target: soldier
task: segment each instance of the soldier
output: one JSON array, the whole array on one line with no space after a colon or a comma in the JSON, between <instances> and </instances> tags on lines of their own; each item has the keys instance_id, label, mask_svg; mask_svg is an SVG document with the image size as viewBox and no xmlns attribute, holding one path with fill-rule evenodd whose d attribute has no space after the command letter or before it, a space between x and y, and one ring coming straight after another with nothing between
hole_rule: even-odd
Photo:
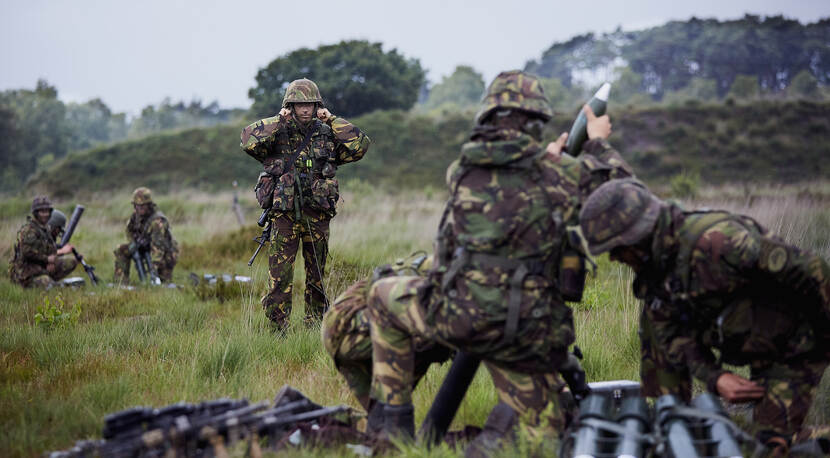
<instances>
[{"instance_id":1,"label":"soldier","mask_svg":"<svg viewBox=\"0 0 830 458\"><path fill-rule=\"evenodd\" d=\"M575 338L571 310L565 303L565 294L572 300L582 293L561 281L569 267L561 263L563 251L580 248L567 237L566 226L577 222L580 199L608 178L630 176L630 169L605 140L612 129L607 116L597 118L587 107L589 139L579 160L561 152L567 133L545 147L540 144L543 124L553 115L538 78L516 70L499 74L489 87L468 143L462 146L460 158L450 165L447 175L451 195L441 220L434 255L436 264L426 281L416 276L381 279L371 288L369 304L373 350L373 382L370 396L384 412L374 419L383 436L395 435L412 436L414 430L411 391L414 363L413 336L438 342L481 359L490 373L500 399L469 451L484 453L512 436L520 414L535 426L549 404L548 426L561 430L564 420L562 409L554 398L562 381L556 374Z\"/></svg>"},{"instance_id":2,"label":"soldier","mask_svg":"<svg viewBox=\"0 0 830 458\"><path fill-rule=\"evenodd\" d=\"M132 203L135 210L127 222L126 231L128 243L119 245L114 251L115 259L115 266L114 279L115 283L129 284L130 265L133 253L149 251L152 263L152 267L161 281L170 283L179 252L178 245L171 232L168 220L152 200L151 191L145 187L139 187L133 192Z\"/></svg>"},{"instance_id":3,"label":"soldier","mask_svg":"<svg viewBox=\"0 0 830 458\"><path fill-rule=\"evenodd\" d=\"M360 160L369 148L370 139L356 127L343 118L333 115L324 107L317 85L308 79L300 79L292 82L287 88L279 114L256 122L246 127L241 133L241 147L249 155L264 165L264 171L257 186L257 194L262 208L271 208L271 243L269 251L269 289L262 299L263 308L277 331L288 327L292 304L293 272L298 246L302 246L305 269L305 324L319 323L327 305L322 279L327 258L330 222L336 212L339 190L335 174L337 166Z\"/></svg>"},{"instance_id":4,"label":"soldier","mask_svg":"<svg viewBox=\"0 0 830 458\"><path fill-rule=\"evenodd\" d=\"M367 412L372 411L369 393L371 384L372 370L372 345L370 335L369 318L366 312L368 294L372 283L378 279L393 276L412 275L425 276L432 264L432 257L428 257L424 254L417 254L406 260L400 260L391 265L387 264L376 269L371 279L360 280L352 285L336 298L330 309L324 314L322 322L322 337L324 346L355 397ZM432 363L441 363L450 358L451 351L447 348L430 341L423 341L415 339L415 363L413 388L424 375Z\"/></svg>"},{"instance_id":5,"label":"soldier","mask_svg":"<svg viewBox=\"0 0 830 458\"><path fill-rule=\"evenodd\" d=\"M707 390L733 402L755 401L753 420L760 441L784 454L800 429L830 357L830 268L822 258L785 243L750 218L721 211L685 211L676 204L660 201L640 184L629 180L616 180L601 186L586 202L580 214L581 226L593 254L609 252L610 258L629 265L635 272L634 295L646 301L641 317L643 359L642 376L645 395L676 394L689 400L692 376L705 383ZM722 368L722 363L750 366L750 380ZM711 349L720 351L716 358Z\"/></svg>"},{"instance_id":6,"label":"soldier","mask_svg":"<svg viewBox=\"0 0 830 458\"><path fill-rule=\"evenodd\" d=\"M49 199L43 195L34 198L31 207L32 215L27 217L27 221L18 232L14 252L14 257L9 269L11 280L25 287L37 286L43 288L49 288L56 285L57 281L69 275L78 263L72 254L73 245L68 244L58 250L53 230L48 223L53 212L53 207Z\"/></svg>"}]
</instances>

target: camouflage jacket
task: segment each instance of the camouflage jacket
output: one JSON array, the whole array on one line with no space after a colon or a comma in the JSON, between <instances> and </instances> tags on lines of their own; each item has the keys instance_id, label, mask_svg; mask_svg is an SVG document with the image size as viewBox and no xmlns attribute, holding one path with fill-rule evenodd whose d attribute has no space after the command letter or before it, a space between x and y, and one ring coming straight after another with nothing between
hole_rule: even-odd
<instances>
[{"instance_id":1,"label":"camouflage jacket","mask_svg":"<svg viewBox=\"0 0 830 458\"><path fill-rule=\"evenodd\" d=\"M283 211L293 210L300 203L296 191L295 183L299 178L302 204L333 215L339 196L339 187L335 175L338 166L360 160L368 149L371 139L344 118L335 117L327 123L321 123L311 138L309 144L297 157L293 169L286 163L302 143L307 131L292 117L278 115L255 122L243 129L241 136L241 147L249 155L263 164L265 171L277 179L277 185L274 194L274 208Z\"/></svg>"},{"instance_id":2,"label":"camouflage jacket","mask_svg":"<svg viewBox=\"0 0 830 458\"><path fill-rule=\"evenodd\" d=\"M721 362L738 365L749 364L759 368L774 361L789 361L830 357L830 268L822 258L782 242L751 218L722 212L685 212L675 205L663 210L658 220L650 265L635 279L635 295L646 299L654 325L657 344L667 350L669 363L678 367L689 367L693 375L706 383L711 391L721 372ZM720 359L714 357L711 348L720 350Z\"/></svg>"},{"instance_id":3,"label":"camouflage jacket","mask_svg":"<svg viewBox=\"0 0 830 458\"><path fill-rule=\"evenodd\" d=\"M554 156L547 154L542 145L529 136L518 131L479 125L474 131L470 142L463 145L460 158L450 165L447 175L451 196L445 208L436 245L435 258L438 265L431 277L446 298L448 308L480 308L492 323L496 333L507 324L510 308L517 307L524 318L529 312L534 319L522 318L519 333L544 335L545 344L530 343L523 356L521 345L502 345L492 338L478 346L485 352L492 352L505 361L519 361L552 344L564 349L573 341L574 333L570 312L556 286L566 226L578 224L578 215L582 199L602 183L612 178L632 176L630 168L607 142L597 140L586 142L586 153L577 158L564 154ZM543 298L532 306L518 296L518 291L528 291L527 297L539 295ZM538 318L551 313L555 314L549 322ZM549 329L543 322L556 323L557 329ZM534 329L534 322L545 328ZM521 305L510 305L517 301L524 301Z\"/></svg>"},{"instance_id":4,"label":"camouflage jacket","mask_svg":"<svg viewBox=\"0 0 830 458\"><path fill-rule=\"evenodd\" d=\"M47 273L46 267L49 256L57 254L57 246L50 233L48 225L41 225L32 216L28 216L27 221L18 232L14 249L14 257L9 267L10 278L17 283L22 283L33 277Z\"/></svg>"},{"instance_id":5,"label":"camouflage jacket","mask_svg":"<svg viewBox=\"0 0 830 458\"><path fill-rule=\"evenodd\" d=\"M131 244L134 243L141 248L150 250L151 258L153 262L161 262L166 259L176 258L178 254L178 244L171 234L169 223L164 214L159 211L154 206L153 213L144 218L139 217L138 213L133 213L127 223L126 230L127 239Z\"/></svg>"}]
</instances>

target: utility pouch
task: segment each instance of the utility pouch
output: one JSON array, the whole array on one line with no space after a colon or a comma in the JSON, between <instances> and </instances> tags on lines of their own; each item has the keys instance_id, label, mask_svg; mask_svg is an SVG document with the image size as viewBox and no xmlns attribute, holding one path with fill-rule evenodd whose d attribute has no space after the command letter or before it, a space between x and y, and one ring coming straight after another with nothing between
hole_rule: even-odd
<instances>
[{"instance_id":1,"label":"utility pouch","mask_svg":"<svg viewBox=\"0 0 830 458\"><path fill-rule=\"evenodd\" d=\"M262 172L259 176L258 181L254 189L258 203L262 209L271 208L273 204L274 194L276 187L276 180L274 176L266 172Z\"/></svg>"},{"instance_id":2,"label":"utility pouch","mask_svg":"<svg viewBox=\"0 0 830 458\"><path fill-rule=\"evenodd\" d=\"M295 191L295 179L293 173L284 173L279 179L276 184L276 188L274 194L273 208L282 211L289 211L294 209Z\"/></svg>"},{"instance_id":3,"label":"utility pouch","mask_svg":"<svg viewBox=\"0 0 830 458\"><path fill-rule=\"evenodd\" d=\"M563 246L559 269L559 286L563 299L570 302L577 302L581 301L585 285L585 280L587 272L586 261L591 262L595 269L595 265L589 258L584 239L578 226L569 226L566 230L566 235Z\"/></svg>"},{"instance_id":4,"label":"utility pouch","mask_svg":"<svg viewBox=\"0 0 830 458\"><path fill-rule=\"evenodd\" d=\"M334 178L324 178L312 181L312 194L318 207L328 212L334 212L336 208L336 204L339 198L339 186L337 180Z\"/></svg>"}]
</instances>

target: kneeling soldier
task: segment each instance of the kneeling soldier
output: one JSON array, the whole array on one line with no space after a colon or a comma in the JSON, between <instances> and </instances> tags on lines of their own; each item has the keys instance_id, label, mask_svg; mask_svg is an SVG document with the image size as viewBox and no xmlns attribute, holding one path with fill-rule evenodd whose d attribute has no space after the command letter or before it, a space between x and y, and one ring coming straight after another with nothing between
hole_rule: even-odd
<instances>
[{"instance_id":1,"label":"kneeling soldier","mask_svg":"<svg viewBox=\"0 0 830 458\"><path fill-rule=\"evenodd\" d=\"M141 252L148 251L156 274L162 282L171 282L173 270L177 261L179 253L178 244L171 234L169 222L153 201L151 191L145 187L139 187L134 191L132 201L135 210L127 223L126 232L129 243L120 245L114 252L115 258L114 282L125 284L129 283L130 263L132 259L132 254L137 250Z\"/></svg>"},{"instance_id":2,"label":"kneeling soldier","mask_svg":"<svg viewBox=\"0 0 830 458\"><path fill-rule=\"evenodd\" d=\"M369 290L373 282L378 279L398 275L415 275L424 277L432 265L432 256L428 257L424 254L377 268L372 278L359 281L347 288L334 302L331 308L325 313L322 323L322 336L324 346L355 397L368 413L375 404L370 399L370 393L372 374L372 346L369 319L367 312ZM415 339L415 366L413 382L413 388L425 374L432 363L441 363L449 359L452 351L446 347L432 342Z\"/></svg>"},{"instance_id":3,"label":"kneeling soldier","mask_svg":"<svg viewBox=\"0 0 830 458\"><path fill-rule=\"evenodd\" d=\"M54 286L55 282L69 275L76 266L77 262L72 254L72 245L68 244L58 250L53 230L48 224L53 212L53 207L49 199L43 195L34 198L31 208L32 215L27 217L27 221L18 232L14 252L14 257L10 266L10 276L13 282L17 283L24 287L35 286L45 288Z\"/></svg>"},{"instance_id":4,"label":"kneeling soldier","mask_svg":"<svg viewBox=\"0 0 830 458\"><path fill-rule=\"evenodd\" d=\"M628 265L635 271L634 295L646 301L641 317L642 368L643 390L648 397L673 393L689 400L692 376L704 382L708 390L732 402L755 401L753 420L761 441L783 454L802 426L830 357L830 266L820 257L787 244L750 218L721 211L688 211L658 199L640 184L626 179L605 183L588 198L580 214L581 227L593 254L608 252L611 259ZM723 369L722 363L750 367L750 380Z\"/></svg>"}]
</instances>

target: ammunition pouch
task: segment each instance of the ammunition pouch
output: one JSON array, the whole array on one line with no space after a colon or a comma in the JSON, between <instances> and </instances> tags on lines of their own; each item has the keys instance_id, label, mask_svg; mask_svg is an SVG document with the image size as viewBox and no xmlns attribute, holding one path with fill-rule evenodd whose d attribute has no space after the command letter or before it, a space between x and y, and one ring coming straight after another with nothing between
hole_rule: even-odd
<instances>
[{"instance_id":1,"label":"ammunition pouch","mask_svg":"<svg viewBox=\"0 0 830 458\"><path fill-rule=\"evenodd\" d=\"M273 196L273 208L280 211L289 211L294 209L295 191L295 176L291 173L285 173L279 177L279 179L276 184Z\"/></svg>"},{"instance_id":2,"label":"ammunition pouch","mask_svg":"<svg viewBox=\"0 0 830 458\"><path fill-rule=\"evenodd\" d=\"M274 194L276 187L276 181L275 176L267 172L262 172L259 176L258 181L254 189L257 201L262 209L271 208L273 204Z\"/></svg>"},{"instance_id":3,"label":"ammunition pouch","mask_svg":"<svg viewBox=\"0 0 830 458\"><path fill-rule=\"evenodd\" d=\"M322 178L316 179L311 183L312 196L317 207L328 213L334 213L336 208L336 204L339 198L339 186L336 178Z\"/></svg>"}]
</instances>

